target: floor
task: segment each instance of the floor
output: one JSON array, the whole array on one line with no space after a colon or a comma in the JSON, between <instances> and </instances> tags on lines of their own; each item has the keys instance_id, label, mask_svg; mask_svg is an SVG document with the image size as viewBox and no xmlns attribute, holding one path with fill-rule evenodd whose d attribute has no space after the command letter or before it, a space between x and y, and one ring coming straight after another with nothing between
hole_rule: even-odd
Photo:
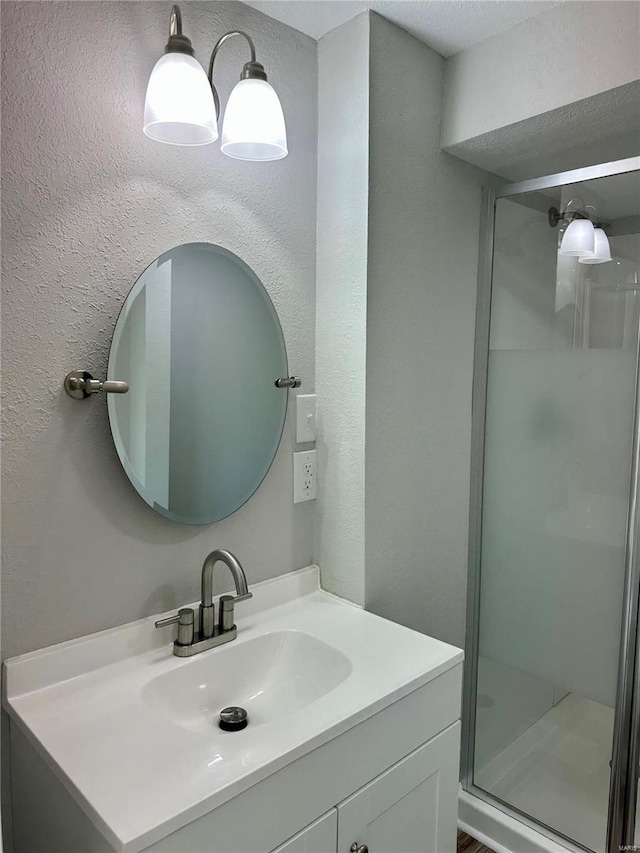
<instances>
[{"instance_id":1,"label":"floor","mask_svg":"<svg viewBox=\"0 0 640 853\"><path fill-rule=\"evenodd\" d=\"M574 694L569 694L476 774L476 783L511 805L598 853L604 852L605 842L611 752L614 714L612 709Z\"/></svg>"},{"instance_id":2,"label":"floor","mask_svg":"<svg viewBox=\"0 0 640 853\"><path fill-rule=\"evenodd\" d=\"M457 853L494 853L490 849L463 832L459 832L457 842Z\"/></svg>"}]
</instances>

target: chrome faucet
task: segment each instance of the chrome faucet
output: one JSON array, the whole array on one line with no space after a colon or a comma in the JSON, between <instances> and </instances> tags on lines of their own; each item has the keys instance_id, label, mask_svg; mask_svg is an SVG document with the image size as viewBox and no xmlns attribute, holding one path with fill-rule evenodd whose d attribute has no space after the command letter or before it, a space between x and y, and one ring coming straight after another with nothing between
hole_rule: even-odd
<instances>
[{"instance_id":1,"label":"chrome faucet","mask_svg":"<svg viewBox=\"0 0 640 853\"><path fill-rule=\"evenodd\" d=\"M252 594L248 589L245 573L238 559L226 549L216 549L209 554L203 564L201 579L201 602L199 608L199 631L194 630L194 611L189 608L181 608L176 615L155 622L156 629L178 623L178 635L173 648L174 654L183 657L190 656L236 639L237 629L234 623L234 606L238 602L250 599ZM229 569L233 577L237 595L221 595L219 602L218 624L216 626L213 599L213 579L214 567L219 562L224 563Z\"/></svg>"},{"instance_id":2,"label":"chrome faucet","mask_svg":"<svg viewBox=\"0 0 640 853\"><path fill-rule=\"evenodd\" d=\"M212 600L213 578L214 568L217 562L223 562L230 570L234 580L237 596L224 595L220 598L219 609L219 628L220 632L232 629L234 625L234 603L248 599L253 596L248 590L246 577L243 569L237 558L230 551L223 549L218 549L211 552L204 561L201 578L200 631L203 637L207 639L214 635L214 605Z\"/></svg>"}]
</instances>

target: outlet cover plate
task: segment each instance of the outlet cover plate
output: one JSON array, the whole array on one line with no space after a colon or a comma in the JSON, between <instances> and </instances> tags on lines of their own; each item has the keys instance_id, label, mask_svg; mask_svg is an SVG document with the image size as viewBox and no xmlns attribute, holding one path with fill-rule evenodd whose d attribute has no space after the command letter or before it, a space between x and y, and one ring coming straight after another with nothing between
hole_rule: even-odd
<instances>
[{"instance_id":1,"label":"outlet cover plate","mask_svg":"<svg viewBox=\"0 0 640 853\"><path fill-rule=\"evenodd\" d=\"M293 454L294 466L294 504L307 501L314 500L316 496L316 450L297 452Z\"/></svg>"}]
</instances>

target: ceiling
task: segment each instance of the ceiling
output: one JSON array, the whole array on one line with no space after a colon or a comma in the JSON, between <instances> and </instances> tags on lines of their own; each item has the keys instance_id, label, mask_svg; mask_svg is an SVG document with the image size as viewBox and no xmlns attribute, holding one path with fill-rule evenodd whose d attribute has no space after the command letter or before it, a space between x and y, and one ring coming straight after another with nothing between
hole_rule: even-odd
<instances>
[{"instance_id":1,"label":"ceiling","mask_svg":"<svg viewBox=\"0 0 640 853\"><path fill-rule=\"evenodd\" d=\"M545 0L245 0L246 4L308 35L317 40L327 33L366 10L373 10L412 34L446 57L507 30L519 23L546 11L558 3Z\"/></svg>"}]
</instances>

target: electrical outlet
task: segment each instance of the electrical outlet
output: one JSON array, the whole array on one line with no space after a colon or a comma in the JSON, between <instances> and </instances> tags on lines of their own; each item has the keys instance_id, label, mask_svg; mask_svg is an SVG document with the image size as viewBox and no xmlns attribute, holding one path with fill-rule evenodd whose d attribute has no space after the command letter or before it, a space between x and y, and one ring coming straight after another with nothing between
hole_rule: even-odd
<instances>
[{"instance_id":1,"label":"electrical outlet","mask_svg":"<svg viewBox=\"0 0 640 853\"><path fill-rule=\"evenodd\" d=\"M298 452L293 454L294 466L294 503L298 503L315 499L316 495L316 450Z\"/></svg>"},{"instance_id":2,"label":"electrical outlet","mask_svg":"<svg viewBox=\"0 0 640 853\"><path fill-rule=\"evenodd\" d=\"M316 416L316 394L300 394L296 396L296 443L315 442L317 435Z\"/></svg>"}]
</instances>

